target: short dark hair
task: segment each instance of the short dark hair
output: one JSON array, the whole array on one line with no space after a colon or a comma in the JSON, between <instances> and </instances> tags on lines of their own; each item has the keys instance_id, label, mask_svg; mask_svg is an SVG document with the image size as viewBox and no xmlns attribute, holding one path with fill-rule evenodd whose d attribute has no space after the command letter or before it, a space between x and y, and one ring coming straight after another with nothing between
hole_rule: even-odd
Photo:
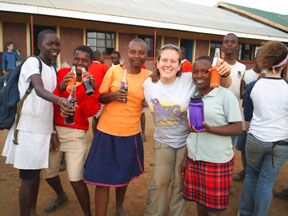
<instances>
[{"instance_id":1,"label":"short dark hair","mask_svg":"<svg viewBox=\"0 0 288 216\"><path fill-rule=\"evenodd\" d=\"M89 54L91 62L92 60L93 62L93 52L91 48L85 45L81 45L77 47L74 49L73 55L75 55L76 51L81 50L79 51L87 52Z\"/></svg>"},{"instance_id":2,"label":"short dark hair","mask_svg":"<svg viewBox=\"0 0 288 216\"><path fill-rule=\"evenodd\" d=\"M101 51L97 50L93 52L93 60L96 61L100 61L100 57L104 55L103 54Z\"/></svg>"},{"instance_id":3,"label":"short dark hair","mask_svg":"<svg viewBox=\"0 0 288 216\"><path fill-rule=\"evenodd\" d=\"M193 69L197 61L202 60L206 60L210 62L212 65L213 60L212 57L208 56L201 56L199 57L195 60L193 64Z\"/></svg>"},{"instance_id":4,"label":"short dark hair","mask_svg":"<svg viewBox=\"0 0 288 216\"><path fill-rule=\"evenodd\" d=\"M49 34L53 34L57 35L56 32L50 29L47 29L42 31L38 34L38 38L37 45L40 45L43 41L46 35Z\"/></svg>"},{"instance_id":5,"label":"short dark hair","mask_svg":"<svg viewBox=\"0 0 288 216\"><path fill-rule=\"evenodd\" d=\"M143 39L139 38L135 38L133 39L129 42L128 46L129 50L132 43L142 43L144 46L145 44L145 46L147 50L147 45Z\"/></svg>"},{"instance_id":6,"label":"short dark hair","mask_svg":"<svg viewBox=\"0 0 288 216\"><path fill-rule=\"evenodd\" d=\"M114 54L118 55L119 59L120 57L120 52L116 51L113 51L111 54L111 55Z\"/></svg>"},{"instance_id":7,"label":"short dark hair","mask_svg":"<svg viewBox=\"0 0 288 216\"><path fill-rule=\"evenodd\" d=\"M12 44L15 44L12 42L6 42L5 47L5 49L8 49L6 48Z\"/></svg>"},{"instance_id":8,"label":"short dark hair","mask_svg":"<svg viewBox=\"0 0 288 216\"><path fill-rule=\"evenodd\" d=\"M237 35L233 33L229 33L225 35L223 39L223 43L226 37L231 35L235 37L236 39L237 44L239 44L239 40Z\"/></svg>"}]
</instances>

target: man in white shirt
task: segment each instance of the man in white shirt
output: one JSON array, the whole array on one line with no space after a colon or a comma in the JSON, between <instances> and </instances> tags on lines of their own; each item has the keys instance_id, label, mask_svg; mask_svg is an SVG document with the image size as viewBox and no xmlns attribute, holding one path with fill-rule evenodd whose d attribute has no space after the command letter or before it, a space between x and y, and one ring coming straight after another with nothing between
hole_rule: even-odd
<instances>
[{"instance_id":1,"label":"man in white shirt","mask_svg":"<svg viewBox=\"0 0 288 216\"><path fill-rule=\"evenodd\" d=\"M228 33L224 38L222 43L221 52L224 53L224 59L227 63L231 65L231 71L232 83L231 85L228 89L232 91L236 97L240 107L240 95L241 95L240 91L241 81L245 73L246 67L245 65L237 61L240 46L239 45L239 41L238 37L234 34L232 33ZM237 136L233 136L232 137L231 136L232 142L233 147ZM230 193L234 193L233 189Z\"/></svg>"},{"instance_id":2,"label":"man in white shirt","mask_svg":"<svg viewBox=\"0 0 288 216\"><path fill-rule=\"evenodd\" d=\"M239 51L239 43L238 38L235 34L231 33L229 33L224 37L222 45L221 50L225 54L224 59L227 63L231 65L231 71L232 83L230 87L229 88L234 94L238 100L239 104L240 102L240 88L241 80L243 77L246 69L245 65L237 61L237 59Z\"/></svg>"}]
</instances>

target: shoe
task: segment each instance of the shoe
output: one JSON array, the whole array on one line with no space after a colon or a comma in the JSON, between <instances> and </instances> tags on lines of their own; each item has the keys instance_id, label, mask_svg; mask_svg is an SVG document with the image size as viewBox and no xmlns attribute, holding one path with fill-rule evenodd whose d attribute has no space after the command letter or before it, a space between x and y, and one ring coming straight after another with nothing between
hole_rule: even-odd
<instances>
[{"instance_id":1,"label":"shoe","mask_svg":"<svg viewBox=\"0 0 288 216\"><path fill-rule=\"evenodd\" d=\"M66 163L65 159L63 159L60 161L59 172L65 171L66 169Z\"/></svg>"},{"instance_id":2,"label":"shoe","mask_svg":"<svg viewBox=\"0 0 288 216\"><path fill-rule=\"evenodd\" d=\"M281 190L283 191L278 192L274 192L273 195L278 198L281 199L288 200L288 188L286 189Z\"/></svg>"},{"instance_id":3,"label":"shoe","mask_svg":"<svg viewBox=\"0 0 288 216\"><path fill-rule=\"evenodd\" d=\"M245 170L241 170L241 171L237 173L237 174L232 177L233 182L234 181L238 181L239 182L244 181L246 172Z\"/></svg>"},{"instance_id":4,"label":"shoe","mask_svg":"<svg viewBox=\"0 0 288 216\"><path fill-rule=\"evenodd\" d=\"M48 207L44 209L46 213L50 213L53 212L59 207L68 201L68 195L67 197L66 193L64 193L63 197L61 197L57 196L57 197Z\"/></svg>"}]
</instances>

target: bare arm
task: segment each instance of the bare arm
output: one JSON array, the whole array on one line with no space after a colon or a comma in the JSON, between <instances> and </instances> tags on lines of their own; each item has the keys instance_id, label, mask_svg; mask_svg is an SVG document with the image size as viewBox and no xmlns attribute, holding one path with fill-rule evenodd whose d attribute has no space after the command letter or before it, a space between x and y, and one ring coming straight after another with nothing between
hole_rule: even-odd
<instances>
[{"instance_id":1,"label":"bare arm","mask_svg":"<svg viewBox=\"0 0 288 216\"><path fill-rule=\"evenodd\" d=\"M187 146L184 154L184 157L180 165L178 171L178 173L182 179L183 178L185 177L185 173L187 165L188 153Z\"/></svg>"},{"instance_id":2,"label":"bare arm","mask_svg":"<svg viewBox=\"0 0 288 216\"><path fill-rule=\"evenodd\" d=\"M245 128L248 133L250 126L250 121L245 121Z\"/></svg>"},{"instance_id":3,"label":"bare arm","mask_svg":"<svg viewBox=\"0 0 288 216\"><path fill-rule=\"evenodd\" d=\"M56 104L58 103L58 97L45 89L44 88L43 82L40 74L35 74L31 76L31 80L34 88L37 95L43 99Z\"/></svg>"},{"instance_id":4,"label":"bare arm","mask_svg":"<svg viewBox=\"0 0 288 216\"><path fill-rule=\"evenodd\" d=\"M66 115L73 115L74 110L69 109L69 104L66 98L60 98L57 96L48 91L44 88L43 82L40 74L35 74L31 76L31 80L34 88L37 95L38 96L45 100L46 100L55 104L59 104L62 112Z\"/></svg>"},{"instance_id":5,"label":"bare arm","mask_svg":"<svg viewBox=\"0 0 288 216\"><path fill-rule=\"evenodd\" d=\"M198 130L197 131L193 125L192 127L189 125L191 131L194 132L198 133L199 132L206 132L215 134L223 136L236 136L241 134L242 132L242 123L241 121L239 122L232 122L226 125L222 126L210 126L204 122L203 123L204 129Z\"/></svg>"},{"instance_id":6,"label":"bare arm","mask_svg":"<svg viewBox=\"0 0 288 216\"><path fill-rule=\"evenodd\" d=\"M223 87L228 88L230 87L232 83L232 79L230 75L231 71L231 67L228 63L221 59L218 63L219 64L219 68L218 71L221 76L220 85Z\"/></svg>"},{"instance_id":7,"label":"bare arm","mask_svg":"<svg viewBox=\"0 0 288 216\"><path fill-rule=\"evenodd\" d=\"M232 77L230 75L227 77L221 77L220 81L220 85L223 87L228 88L231 86L232 82Z\"/></svg>"},{"instance_id":8,"label":"bare arm","mask_svg":"<svg viewBox=\"0 0 288 216\"><path fill-rule=\"evenodd\" d=\"M127 91L123 90L124 89L120 89L115 92L108 94L101 94L99 98L99 102L103 104L107 104L115 100L120 101L118 102L123 102L128 95Z\"/></svg>"}]
</instances>

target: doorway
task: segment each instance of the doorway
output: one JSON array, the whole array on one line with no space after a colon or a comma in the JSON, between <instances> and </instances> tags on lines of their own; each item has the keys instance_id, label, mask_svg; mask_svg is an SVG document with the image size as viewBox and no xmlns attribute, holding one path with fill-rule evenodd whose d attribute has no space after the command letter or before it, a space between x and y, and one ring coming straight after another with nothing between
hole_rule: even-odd
<instances>
[{"instance_id":1,"label":"doorway","mask_svg":"<svg viewBox=\"0 0 288 216\"><path fill-rule=\"evenodd\" d=\"M38 55L37 56L40 54L40 50L39 50L37 45L38 39L38 34L43 30L49 29L55 31L56 33L56 27L54 26L38 25L34 24L33 27L33 41L34 45L33 52L34 50L34 55ZM30 45L31 51L32 49L32 42Z\"/></svg>"},{"instance_id":2,"label":"doorway","mask_svg":"<svg viewBox=\"0 0 288 216\"><path fill-rule=\"evenodd\" d=\"M186 50L186 54L185 58L187 59L191 62L193 62L193 54L194 44L194 40L188 39L181 39L180 42L180 46L185 48Z\"/></svg>"}]
</instances>

